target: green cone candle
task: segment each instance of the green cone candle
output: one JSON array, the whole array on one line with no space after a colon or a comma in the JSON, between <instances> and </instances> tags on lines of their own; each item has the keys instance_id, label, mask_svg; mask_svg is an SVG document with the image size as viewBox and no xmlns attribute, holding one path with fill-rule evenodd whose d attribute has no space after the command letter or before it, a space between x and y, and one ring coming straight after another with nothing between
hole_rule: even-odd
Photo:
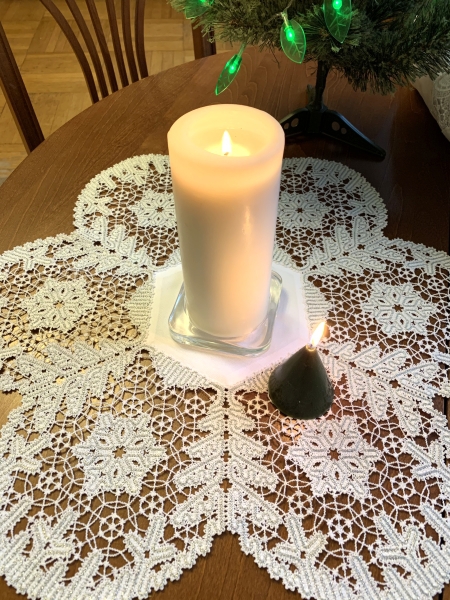
<instances>
[{"instance_id":1,"label":"green cone candle","mask_svg":"<svg viewBox=\"0 0 450 600\"><path fill-rule=\"evenodd\" d=\"M315 419L325 414L331 407L334 395L334 390L317 350L317 346L322 338L325 322L321 322L311 337L311 341L273 371L269 379L269 396L272 402L280 412L287 416L298 419Z\"/></svg>"}]
</instances>

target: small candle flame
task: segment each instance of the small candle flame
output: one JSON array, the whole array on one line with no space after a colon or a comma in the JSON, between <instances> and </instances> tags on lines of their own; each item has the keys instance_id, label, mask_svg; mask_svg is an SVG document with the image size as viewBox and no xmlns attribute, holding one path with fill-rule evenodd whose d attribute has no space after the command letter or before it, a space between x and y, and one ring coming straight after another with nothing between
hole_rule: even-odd
<instances>
[{"instance_id":1,"label":"small candle flame","mask_svg":"<svg viewBox=\"0 0 450 600\"><path fill-rule=\"evenodd\" d=\"M232 145L231 138L228 132L228 131L225 130L222 139L222 153L225 157L232 154Z\"/></svg>"},{"instance_id":2,"label":"small candle flame","mask_svg":"<svg viewBox=\"0 0 450 600\"><path fill-rule=\"evenodd\" d=\"M311 337L310 343L310 347L314 348L318 347L317 346L320 342L323 336L324 330L326 323L326 321L322 321L316 328L313 333Z\"/></svg>"}]
</instances>

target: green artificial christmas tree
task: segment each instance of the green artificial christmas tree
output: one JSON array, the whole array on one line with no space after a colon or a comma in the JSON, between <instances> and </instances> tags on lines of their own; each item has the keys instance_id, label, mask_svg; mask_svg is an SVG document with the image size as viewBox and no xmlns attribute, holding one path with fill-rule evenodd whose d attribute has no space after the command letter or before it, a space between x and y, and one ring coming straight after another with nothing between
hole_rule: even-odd
<instances>
[{"instance_id":1,"label":"green artificial christmas tree","mask_svg":"<svg viewBox=\"0 0 450 600\"><path fill-rule=\"evenodd\" d=\"M256 45L263 49L281 49L294 62L318 61L316 85L308 106L293 113L281 121L282 125L288 124L287 136L303 133L320 133L334 137L383 157L385 152L369 140L339 114L326 108L322 99L328 73L332 69L343 74L354 88L364 91L368 89L384 94L393 92L396 86L408 85L417 78L426 75L434 79L440 72L450 70L450 0L352 0L324 0L323 4L308 0L170 0L173 7L195 20L207 36L212 30L216 39L240 44L240 51L225 65L215 91L220 94L238 74L243 52L248 45ZM343 127L346 133L345 139L339 134Z\"/></svg>"}]
</instances>

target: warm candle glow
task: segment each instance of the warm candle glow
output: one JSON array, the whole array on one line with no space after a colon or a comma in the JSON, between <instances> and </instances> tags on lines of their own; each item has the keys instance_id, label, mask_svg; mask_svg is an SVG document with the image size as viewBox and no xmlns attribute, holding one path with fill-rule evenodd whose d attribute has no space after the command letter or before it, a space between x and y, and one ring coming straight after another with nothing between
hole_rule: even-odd
<instances>
[{"instance_id":1,"label":"warm candle glow","mask_svg":"<svg viewBox=\"0 0 450 600\"><path fill-rule=\"evenodd\" d=\"M326 326L326 321L322 321L316 328L311 336L310 345L312 348L316 348L317 346L320 342L322 338L324 332L325 324Z\"/></svg>"},{"instance_id":2,"label":"warm candle glow","mask_svg":"<svg viewBox=\"0 0 450 600\"><path fill-rule=\"evenodd\" d=\"M231 138L228 132L229 131L224 131L224 133L222 139L222 153L225 157L232 154L232 145Z\"/></svg>"}]
</instances>

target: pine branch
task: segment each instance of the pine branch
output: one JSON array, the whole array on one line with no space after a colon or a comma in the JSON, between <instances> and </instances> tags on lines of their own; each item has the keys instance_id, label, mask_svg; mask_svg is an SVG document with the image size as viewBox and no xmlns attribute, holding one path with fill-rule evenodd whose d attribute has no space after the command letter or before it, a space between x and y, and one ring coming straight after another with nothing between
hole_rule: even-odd
<instances>
[{"instance_id":1,"label":"pine branch","mask_svg":"<svg viewBox=\"0 0 450 600\"><path fill-rule=\"evenodd\" d=\"M305 0L292 0L288 9L288 16L300 22L306 34L307 50L304 61L319 60L346 76L355 89L365 90L369 88L377 92L386 93L392 92L397 85L407 85L419 76L428 75L434 78L441 72L450 69L450 0L353 0L352 22L348 35L343 44L333 39L326 26L321 4ZM197 21L206 33L213 26L216 39L234 43L244 43L270 49L280 49L279 32L283 21L279 15L289 5L289 0L215 0ZM176 10L183 11L188 0L170 0Z\"/></svg>"}]
</instances>

